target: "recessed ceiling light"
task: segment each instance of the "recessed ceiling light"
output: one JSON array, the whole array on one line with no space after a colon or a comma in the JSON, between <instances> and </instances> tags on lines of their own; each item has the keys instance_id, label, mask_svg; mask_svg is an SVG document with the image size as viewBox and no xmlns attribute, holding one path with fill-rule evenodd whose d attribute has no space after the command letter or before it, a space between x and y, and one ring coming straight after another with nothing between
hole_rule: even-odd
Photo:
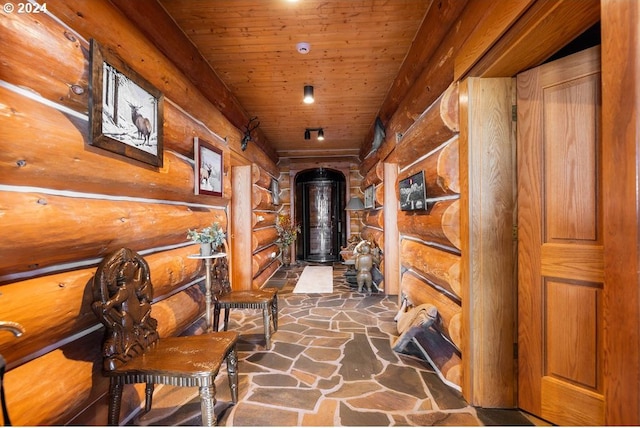
<instances>
[{"instance_id":1,"label":"recessed ceiling light","mask_svg":"<svg viewBox=\"0 0 640 428\"><path fill-rule=\"evenodd\" d=\"M297 43L296 47L298 52L301 54L307 54L310 50L310 44L306 42L299 42L301 43Z\"/></svg>"}]
</instances>

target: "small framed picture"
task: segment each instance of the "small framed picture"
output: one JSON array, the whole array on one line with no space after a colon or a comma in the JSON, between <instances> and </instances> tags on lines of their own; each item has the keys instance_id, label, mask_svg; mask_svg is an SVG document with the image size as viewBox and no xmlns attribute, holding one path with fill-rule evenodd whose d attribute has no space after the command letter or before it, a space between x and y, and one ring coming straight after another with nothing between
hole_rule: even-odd
<instances>
[{"instance_id":1,"label":"small framed picture","mask_svg":"<svg viewBox=\"0 0 640 428\"><path fill-rule=\"evenodd\" d=\"M273 178L271 180L270 192L271 190L273 203L274 205L278 205L280 204L279 191L279 183L277 179Z\"/></svg>"},{"instance_id":2,"label":"small framed picture","mask_svg":"<svg viewBox=\"0 0 640 428\"><path fill-rule=\"evenodd\" d=\"M425 210L427 209L426 198L426 190L424 172L421 171L399 182L400 204L401 211L410 211Z\"/></svg>"},{"instance_id":3,"label":"small framed picture","mask_svg":"<svg viewBox=\"0 0 640 428\"><path fill-rule=\"evenodd\" d=\"M93 38L90 43L90 74L89 78L90 98L89 120L91 133L89 143L94 146L158 167L163 166L163 94L109 50L103 49Z\"/></svg>"},{"instance_id":4,"label":"small framed picture","mask_svg":"<svg viewBox=\"0 0 640 428\"><path fill-rule=\"evenodd\" d=\"M375 208L375 187L374 185L370 185L365 189L364 196L364 208L366 209L370 209Z\"/></svg>"},{"instance_id":5,"label":"small framed picture","mask_svg":"<svg viewBox=\"0 0 640 428\"><path fill-rule=\"evenodd\" d=\"M222 197L223 183L223 158L222 151L213 145L196 137L194 140L194 152L195 194L203 194Z\"/></svg>"}]
</instances>

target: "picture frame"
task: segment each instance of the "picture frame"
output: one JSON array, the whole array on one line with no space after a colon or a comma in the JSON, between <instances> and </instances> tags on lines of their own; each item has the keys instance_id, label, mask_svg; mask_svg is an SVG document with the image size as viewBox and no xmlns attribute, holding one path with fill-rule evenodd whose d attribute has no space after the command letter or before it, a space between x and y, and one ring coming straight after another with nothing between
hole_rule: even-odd
<instances>
[{"instance_id":1,"label":"picture frame","mask_svg":"<svg viewBox=\"0 0 640 428\"><path fill-rule=\"evenodd\" d=\"M364 196L364 208L367 209L373 209L375 206L375 187L374 185L370 185L365 189Z\"/></svg>"},{"instance_id":2,"label":"picture frame","mask_svg":"<svg viewBox=\"0 0 640 428\"><path fill-rule=\"evenodd\" d=\"M279 183L277 179L273 178L271 180L270 190L272 195L273 205L278 205L280 204L279 191Z\"/></svg>"},{"instance_id":3,"label":"picture frame","mask_svg":"<svg viewBox=\"0 0 640 428\"><path fill-rule=\"evenodd\" d=\"M90 131L89 144L96 147L145 163L158 167L163 167L163 111L164 95L110 50L102 48L94 38L90 40L90 67L89 84L90 92L89 125Z\"/></svg>"},{"instance_id":4,"label":"picture frame","mask_svg":"<svg viewBox=\"0 0 640 428\"><path fill-rule=\"evenodd\" d=\"M400 207L401 211L416 211L427 210L426 189L424 171L421 171L409 177L399 181Z\"/></svg>"},{"instance_id":5,"label":"picture frame","mask_svg":"<svg viewBox=\"0 0 640 428\"><path fill-rule=\"evenodd\" d=\"M223 164L223 154L221 150L208 142L195 137L194 140L194 173L195 195L201 194L221 197L223 190L223 179L224 175Z\"/></svg>"}]
</instances>

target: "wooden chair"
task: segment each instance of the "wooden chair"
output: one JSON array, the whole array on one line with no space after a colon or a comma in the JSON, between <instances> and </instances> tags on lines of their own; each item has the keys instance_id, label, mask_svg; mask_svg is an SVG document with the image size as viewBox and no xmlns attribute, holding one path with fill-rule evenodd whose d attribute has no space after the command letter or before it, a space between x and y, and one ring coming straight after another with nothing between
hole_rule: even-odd
<instances>
[{"instance_id":1,"label":"wooden chair","mask_svg":"<svg viewBox=\"0 0 640 428\"><path fill-rule=\"evenodd\" d=\"M151 409L153 389L156 383L186 387L198 387L201 401L202 424L208 426L216 425L216 417L214 413L215 397L215 380L222 363L226 360L229 384L233 403L237 403L238 385L236 344L239 334L231 332L209 333L195 336L159 338L156 320L151 317L151 303L153 295L153 288L150 278L149 266L143 258L129 248L123 248L106 257L98 267L93 283L93 300L92 309L106 328L103 352L103 373L110 378L108 424L118 425L123 388L124 384L146 383L145 398L145 412Z\"/></svg>"},{"instance_id":2,"label":"wooden chair","mask_svg":"<svg viewBox=\"0 0 640 428\"><path fill-rule=\"evenodd\" d=\"M266 349L271 349L271 325L273 325L274 334L278 328L278 313L277 288L266 288L258 290L231 290L228 272L228 265L226 260L221 260L212 266L212 278L214 301L214 314L213 318L214 324L214 331L218 331L220 314L221 310L225 309L224 322L224 331L228 331L229 314L231 309L261 309L263 314L265 345Z\"/></svg>"}]
</instances>

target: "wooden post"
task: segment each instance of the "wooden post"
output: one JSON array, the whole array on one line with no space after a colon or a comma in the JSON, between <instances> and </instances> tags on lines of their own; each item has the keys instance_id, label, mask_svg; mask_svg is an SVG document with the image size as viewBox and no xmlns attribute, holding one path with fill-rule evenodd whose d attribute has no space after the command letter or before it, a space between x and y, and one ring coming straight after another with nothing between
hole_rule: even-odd
<instances>
[{"instance_id":1,"label":"wooden post","mask_svg":"<svg viewBox=\"0 0 640 428\"><path fill-rule=\"evenodd\" d=\"M386 295L399 295L400 285L399 231L397 222L399 206L398 198L396 195L396 190L398 174L398 168L396 163L384 163L384 198L385 202L384 207L384 235L384 286Z\"/></svg>"},{"instance_id":2,"label":"wooden post","mask_svg":"<svg viewBox=\"0 0 640 428\"><path fill-rule=\"evenodd\" d=\"M246 196L252 195L252 170L251 165L232 167L232 177L231 226L231 239L230 241L232 257L230 261L230 270L232 273L231 281L232 289L237 290L250 290L252 287L252 263L245 262L252 259L252 224L253 218L251 198Z\"/></svg>"},{"instance_id":3,"label":"wooden post","mask_svg":"<svg viewBox=\"0 0 640 428\"><path fill-rule=\"evenodd\" d=\"M601 4L602 24L602 122L603 168L604 266L605 286L603 294L604 302L604 367L605 425L637 425L640 421L640 353L638 345L640 338L640 281L638 275L640 255L638 240L639 227L638 208L640 198L637 191L640 151L638 144L640 140L640 84L638 80L640 69L640 6L638 2L622 0L602 0Z\"/></svg>"},{"instance_id":4,"label":"wooden post","mask_svg":"<svg viewBox=\"0 0 640 428\"><path fill-rule=\"evenodd\" d=\"M498 78L490 79L470 78L460 83L460 168L461 206L460 210L462 318L463 396L472 406L491 407L516 407L516 371L513 345L516 341L515 319L516 315L515 242L512 234L515 206L515 174L514 151L515 141L511 127L512 85L511 78Z\"/></svg>"}]
</instances>

